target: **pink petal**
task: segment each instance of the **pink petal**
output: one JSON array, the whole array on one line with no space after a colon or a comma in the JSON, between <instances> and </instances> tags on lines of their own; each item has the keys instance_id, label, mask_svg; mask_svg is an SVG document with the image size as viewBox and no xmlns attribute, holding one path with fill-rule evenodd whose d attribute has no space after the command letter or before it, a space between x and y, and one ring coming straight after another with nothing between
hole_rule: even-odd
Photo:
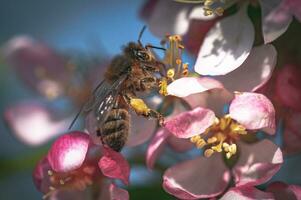
<instances>
[{"instance_id":1,"label":"pink petal","mask_svg":"<svg viewBox=\"0 0 301 200\"><path fill-rule=\"evenodd\" d=\"M148 147L146 157L146 162L147 166L149 169L153 169L154 164L157 158L161 153L163 150L165 146L167 137L171 134L166 130L164 129L160 129L155 135L151 141Z\"/></svg>"},{"instance_id":2,"label":"pink petal","mask_svg":"<svg viewBox=\"0 0 301 200\"><path fill-rule=\"evenodd\" d=\"M243 93L236 93L234 100L230 103L229 113L232 119L234 119L247 128L251 130L264 129L270 134L275 134L275 111L273 106L269 99L267 99L264 95L256 93L251 93L245 92Z\"/></svg>"},{"instance_id":3,"label":"pink petal","mask_svg":"<svg viewBox=\"0 0 301 200\"><path fill-rule=\"evenodd\" d=\"M301 69L299 69L299 66L291 65L285 65L279 72L276 81L276 93L279 98L279 99L284 105L289 107L298 111L301 111L301 106L300 102L301 96Z\"/></svg>"},{"instance_id":4,"label":"pink petal","mask_svg":"<svg viewBox=\"0 0 301 200\"><path fill-rule=\"evenodd\" d=\"M262 11L262 28L264 40L265 43L269 43L272 42L279 37L286 31L290 24L292 20L292 15L289 11L289 7L286 1L284 0L283 1L277 0L262 0L258 2L260 2Z\"/></svg>"},{"instance_id":5,"label":"pink petal","mask_svg":"<svg viewBox=\"0 0 301 200\"><path fill-rule=\"evenodd\" d=\"M224 194L220 200L259 200L257 199L266 200L274 200L274 196L271 193L263 192L253 187L234 187L236 188L232 188L225 194Z\"/></svg>"},{"instance_id":6,"label":"pink petal","mask_svg":"<svg viewBox=\"0 0 301 200\"><path fill-rule=\"evenodd\" d=\"M63 91L62 84L66 80L68 71L65 66L66 62L61 56L57 54L51 49L44 44L34 40L32 38L25 36L19 36L11 39L6 45L4 49L5 57L8 62L15 70L23 81L37 91L43 95L49 96L47 95L51 92L52 97L56 97L62 94Z\"/></svg>"},{"instance_id":7,"label":"pink petal","mask_svg":"<svg viewBox=\"0 0 301 200\"><path fill-rule=\"evenodd\" d=\"M130 112L131 115L130 120L130 129L127 144L126 142L126 146L130 146L130 147L139 145L144 143L149 140L154 133L156 128L157 122L156 120L152 119L150 119L150 120L140 116L138 116L134 113Z\"/></svg>"},{"instance_id":8,"label":"pink petal","mask_svg":"<svg viewBox=\"0 0 301 200\"><path fill-rule=\"evenodd\" d=\"M194 68L196 72L202 75L224 75L238 68L246 59L251 51L254 40L254 30L253 25L247 14L245 5L237 13L231 16L224 18L216 23L213 27L207 34L198 55Z\"/></svg>"},{"instance_id":9,"label":"pink petal","mask_svg":"<svg viewBox=\"0 0 301 200\"><path fill-rule=\"evenodd\" d=\"M273 45L263 45L258 47L254 47L251 51L250 54L242 65L237 69L231 72L225 76L215 76L214 78L221 82L227 90L232 91L239 91L243 92L254 91L258 88L265 84L271 77L276 63L277 54L276 50Z\"/></svg>"},{"instance_id":10,"label":"pink petal","mask_svg":"<svg viewBox=\"0 0 301 200\"><path fill-rule=\"evenodd\" d=\"M45 105L41 103L35 102L24 102L8 107L4 114L4 117L9 126L12 130L12 133L21 141L28 145L33 146L37 146L43 144L53 138L66 131L70 123L71 119L64 119L59 121L55 115L54 111L50 109Z\"/></svg>"},{"instance_id":11,"label":"pink petal","mask_svg":"<svg viewBox=\"0 0 301 200\"><path fill-rule=\"evenodd\" d=\"M109 188L109 189L111 196L111 200L127 200L129 199L129 195L127 191L118 187L113 184L111 184Z\"/></svg>"},{"instance_id":12,"label":"pink petal","mask_svg":"<svg viewBox=\"0 0 301 200\"><path fill-rule=\"evenodd\" d=\"M163 186L165 191L181 199L192 199L207 198L214 197L222 193L226 188L229 182L230 178L230 174L227 167L225 166L220 154L216 154L209 158L199 157L193 160L186 161L179 164L175 165L170 168L164 173L163 180Z\"/></svg>"},{"instance_id":13,"label":"pink petal","mask_svg":"<svg viewBox=\"0 0 301 200\"><path fill-rule=\"evenodd\" d=\"M101 200L127 200L129 199L129 195L127 191L123 189L118 187L110 181L104 180L101 185L100 191L100 195L99 198L96 199Z\"/></svg>"},{"instance_id":14,"label":"pink petal","mask_svg":"<svg viewBox=\"0 0 301 200\"><path fill-rule=\"evenodd\" d=\"M267 187L267 191L273 193L275 197L275 199L279 200L283 199L290 200L301 199L301 187L297 185L288 185L284 183L280 182L273 182Z\"/></svg>"},{"instance_id":15,"label":"pink petal","mask_svg":"<svg viewBox=\"0 0 301 200\"><path fill-rule=\"evenodd\" d=\"M250 145L242 143L239 144L239 148L240 154L239 159L233 169L233 173L235 178L236 186L252 186L259 185L268 181L280 168L283 161L282 153L279 147L270 141L266 139L259 142Z\"/></svg>"},{"instance_id":16,"label":"pink petal","mask_svg":"<svg viewBox=\"0 0 301 200\"><path fill-rule=\"evenodd\" d=\"M191 6L186 4L181 4L176 2L170 1L159 0L154 6L154 7L151 14L146 20L146 21L151 32L156 36L160 38L164 38L166 34L183 34L187 32L189 25L188 13ZM170 10L167 14L166 9Z\"/></svg>"},{"instance_id":17,"label":"pink petal","mask_svg":"<svg viewBox=\"0 0 301 200\"><path fill-rule=\"evenodd\" d=\"M128 185L129 183L130 167L128 163L123 156L119 153L107 147L105 148L104 149L104 154L100 160L99 161L98 165L104 175L108 177L113 178L120 179L124 184Z\"/></svg>"},{"instance_id":18,"label":"pink petal","mask_svg":"<svg viewBox=\"0 0 301 200\"><path fill-rule=\"evenodd\" d=\"M204 107L212 110L217 116L221 116L225 113L223 111L225 104L228 104L234 98L234 94L229 92L225 89L211 89L213 90L192 95L190 95L184 98L189 105L193 108L200 107Z\"/></svg>"},{"instance_id":19,"label":"pink petal","mask_svg":"<svg viewBox=\"0 0 301 200\"><path fill-rule=\"evenodd\" d=\"M75 132L71 132L59 137L53 144L51 148L48 153L48 160L52 169L55 171L60 172L67 172L78 168L81 167L85 159L87 154L90 141L89 136L85 133L77 131L73 131Z\"/></svg>"},{"instance_id":20,"label":"pink petal","mask_svg":"<svg viewBox=\"0 0 301 200\"><path fill-rule=\"evenodd\" d=\"M165 122L165 128L169 131L176 136L180 138L189 138L195 135L203 133L207 128L213 124L215 119L215 115L211 110L200 107L198 107L191 111L185 112L184 112Z\"/></svg>"},{"instance_id":21,"label":"pink petal","mask_svg":"<svg viewBox=\"0 0 301 200\"><path fill-rule=\"evenodd\" d=\"M46 193L49 191L50 182L48 176L48 170L52 169L51 168L47 159L47 157L43 157L37 164L33 172L33 181L37 189L41 192L45 194Z\"/></svg>"},{"instance_id":22,"label":"pink petal","mask_svg":"<svg viewBox=\"0 0 301 200\"><path fill-rule=\"evenodd\" d=\"M180 152L184 152L190 150L194 147L194 144L189 141L191 140L187 139L184 139L176 137L173 135L169 135L171 136L167 138L168 145L175 151Z\"/></svg>"},{"instance_id":23,"label":"pink petal","mask_svg":"<svg viewBox=\"0 0 301 200\"><path fill-rule=\"evenodd\" d=\"M223 89L223 85L219 82L211 78L205 77L198 78L194 77L184 77L179 79L178 79L168 85L167 90L168 94L171 95L181 97L185 97L190 95L207 91L213 89L219 88Z\"/></svg>"}]
</instances>

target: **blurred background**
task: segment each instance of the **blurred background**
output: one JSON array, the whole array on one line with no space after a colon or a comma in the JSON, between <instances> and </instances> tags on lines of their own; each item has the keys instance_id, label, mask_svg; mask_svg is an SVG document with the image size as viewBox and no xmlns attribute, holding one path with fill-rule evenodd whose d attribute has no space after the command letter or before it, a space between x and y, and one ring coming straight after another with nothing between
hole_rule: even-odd
<instances>
[{"instance_id":1,"label":"blurred background","mask_svg":"<svg viewBox=\"0 0 301 200\"><path fill-rule=\"evenodd\" d=\"M83 87L87 84L85 68L92 68L102 71L109 59L120 52L121 47L130 41L136 41L139 33L144 24L140 17L141 8L145 2L134 0L92 0L88 1L76 0L67 0L63 1L55 0L50 1L32 0L21 1L17 0L1 0L0 7L0 48L4 48L13 37L24 36L14 44L22 46L28 41L28 37L43 43L41 50L45 47L49 48L66 59L68 64L81 66L77 70L83 70L84 75L74 82L75 87ZM26 145L11 132L7 125L10 121L0 119L0 199L6 200L23 199L41 199L42 194L37 191L33 183L31 174L36 163L48 150L52 141L42 137L43 145ZM70 124L70 118L78 109L81 101L71 101L65 98L59 98L55 101L50 101L53 97L53 90L43 96L36 86L30 84L35 81L29 75L25 81L19 76L31 72L25 71L20 72L4 61L4 56L0 54L0 87L1 91L0 106L1 117L4 113L10 118L18 119L18 117L27 112L16 107L21 102L35 102L33 107L42 105L59 110L63 113L69 113L67 117L63 114L59 117L66 119L63 124L56 123L54 129L66 130L66 124ZM161 179L158 173L149 171L142 166L134 166L131 176L132 187L128 188L130 195L130 199L175 199L165 193L161 187ZM286 180L293 184L301 184L300 169L301 155L286 158L285 164L273 180ZM142 42L160 45L160 39L155 37L148 30L143 34ZM48 115L43 108L38 108L44 121L36 122L40 125L48 121ZM27 128L26 121L19 124L16 130L23 131ZM295 21L290 30L300 30L300 24ZM189 57L185 57L187 61L193 66L193 60ZM35 141L27 140L27 143L37 144L39 139ZM13 107L13 112L8 115L7 110ZM259 16L258 8L253 15ZM102 79L96 76L101 73L96 73L95 80ZM54 71L59 75L64 72ZM45 103L45 95L49 97ZM53 124L45 124L52 128Z\"/></svg>"}]
</instances>

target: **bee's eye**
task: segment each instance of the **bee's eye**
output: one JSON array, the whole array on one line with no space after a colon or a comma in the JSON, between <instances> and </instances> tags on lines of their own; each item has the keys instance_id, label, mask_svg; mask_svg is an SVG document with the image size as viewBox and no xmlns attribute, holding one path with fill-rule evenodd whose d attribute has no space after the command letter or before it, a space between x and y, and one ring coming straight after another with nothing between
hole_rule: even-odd
<instances>
[{"instance_id":1,"label":"bee's eye","mask_svg":"<svg viewBox=\"0 0 301 200\"><path fill-rule=\"evenodd\" d=\"M146 61L149 60L150 57L149 56L146 52L140 51L138 51L136 55L137 55L138 59L142 61Z\"/></svg>"}]
</instances>

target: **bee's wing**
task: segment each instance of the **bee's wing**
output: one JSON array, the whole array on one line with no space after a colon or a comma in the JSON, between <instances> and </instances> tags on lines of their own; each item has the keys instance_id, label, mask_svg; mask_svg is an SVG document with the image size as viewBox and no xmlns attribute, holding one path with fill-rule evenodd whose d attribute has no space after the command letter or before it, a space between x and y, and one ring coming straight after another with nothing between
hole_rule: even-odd
<instances>
[{"instance_id":1,"label":"bee's wing","mask_svg":"<svg viewBox=\"0 0 301 200\"><path fill-rule=\"evenodd\" d=\"M128 75L123 75L113 83L111 84L104 80L95 88L90 99L83 105L72 122L69 127L70 130L81 113L83 113L87 115L91 112L95 113L94 114L95 119L96 118L98 122L104 122L107 117L109 111L117 104L118 94L122 85L122 83L126 80L127 76Z\"/></svg>"},{"instance_id":2,"label":"bee's wing","mask_svg":"<svg viewBox=\"0 0 301 200\"><path fill-rule=\"evenodd\" d=\"M121 88L122 84L125 80L127 76L124 75L117 80L111 85L109 87L105 87L104 86L102 90L97 90L95 93L95 101L92 109L95 117L98 122L98 126L100 126L104 123L108 116L108 114L113 107L117 107L118 105L118 98Z\"/></svg>"}]
</instances>

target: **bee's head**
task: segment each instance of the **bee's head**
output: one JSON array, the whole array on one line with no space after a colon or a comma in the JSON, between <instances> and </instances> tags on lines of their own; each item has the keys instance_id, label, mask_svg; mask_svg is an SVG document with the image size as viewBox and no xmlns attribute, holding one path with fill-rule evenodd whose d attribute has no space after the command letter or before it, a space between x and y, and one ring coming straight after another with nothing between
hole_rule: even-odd
<instances>
[{"instance_id":1,"label":"bee's head","mask_svg":"<svg viewBox=\"0 0 301 200\"><path fill-rule=\"evenodd\" d=\"M153 57L150 51L141 45L140 43L130 42L125 48L124 50L125 54L134 60L142 62L151 62L153 59Z\"/></svg>"}]
</instances>

